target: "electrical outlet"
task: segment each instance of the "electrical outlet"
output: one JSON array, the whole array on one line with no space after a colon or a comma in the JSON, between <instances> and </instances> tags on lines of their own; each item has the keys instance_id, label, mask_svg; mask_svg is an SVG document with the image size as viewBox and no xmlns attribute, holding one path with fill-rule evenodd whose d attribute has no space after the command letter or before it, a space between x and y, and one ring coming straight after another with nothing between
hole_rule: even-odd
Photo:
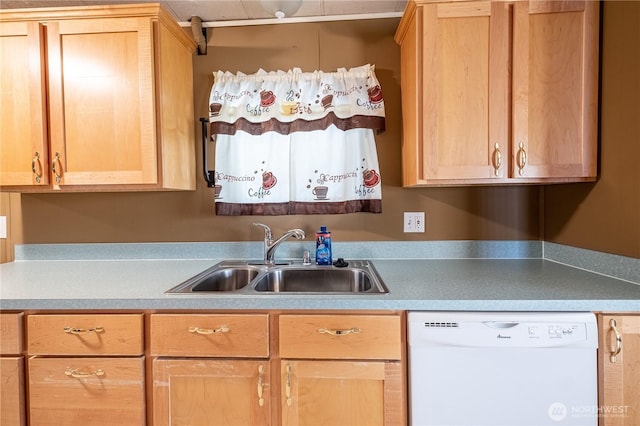
<instances>
[{"instance_id":1,"label":"electrical outlet","mask_svg":"<svg viewBox=\"0 0 640 426\"><path fill-rule=\"evenodd\" d=\"M404 233L425 233L425 212L404 212Z\"/></svg>"}]
</instances>

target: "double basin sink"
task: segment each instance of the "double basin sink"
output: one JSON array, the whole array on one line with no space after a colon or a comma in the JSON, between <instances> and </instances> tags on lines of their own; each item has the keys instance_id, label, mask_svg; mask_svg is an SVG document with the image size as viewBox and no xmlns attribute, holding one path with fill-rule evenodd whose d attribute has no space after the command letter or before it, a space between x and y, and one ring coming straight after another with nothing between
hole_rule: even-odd
<instances>
[{"instance_id":1,"label":"double basin sink","mask_svg":"<svg viewBox=\"0 0 640 426\"><path fill-rule=\"evenodd\" d=\"M304 265L300 263L265 265L240 261L227 261L221 262L196 275L166 292L168 294L208 294L221 292L239 294L388 294L388 290L371 262L367 260L350 260L347 266L330 266Z\"/></svg>"}]
</instances>

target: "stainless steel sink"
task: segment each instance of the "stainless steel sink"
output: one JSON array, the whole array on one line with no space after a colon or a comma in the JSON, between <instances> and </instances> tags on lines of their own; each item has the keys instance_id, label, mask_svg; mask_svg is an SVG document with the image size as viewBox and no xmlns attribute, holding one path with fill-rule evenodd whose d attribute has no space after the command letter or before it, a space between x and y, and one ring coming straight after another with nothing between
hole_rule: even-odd
<instances>
[{"instance_id":1,"label":"stainless steel sink","mask_svg":"<svg viewBox=\"0 0 640 426\"><path fill-rule=\"evenodd\" d=\"M213 267L208 269L166 292L172 294L207 292L224 292L237 291L244 288L252 282L258 275L261 271L259 268L248 265L230 265L218 264Z\"/></svg>"},{"instance_id":2,"label":"stainless steel sink","mask_svg":"<svg viewBox=\"0 0 640 426\"><path fill-rule=\"evenodd\" d=\"M372 281L369 274L363 270L351 268L347 269L340 269L336 268L326 269L283 268L270 271L263 275L256 281L255 290L261 292L267 291L272 292L299 292L360 293L370 291L374 288Z\"/></svg>"},{"instance_id":3,"label":"stainless steel sink","mask_svg":"<svg viewBox=\"0 0 640 426\"><path fill-rule=\"evenodd\" d=\"M222 262L204 271L166 292L168 294L206 294L224 292L239 294L289 294L293 293L314 294L381 294L389 292L371 262L366 260L350 260L347 267L307 265L296 263L284 265L254 265L247 262Z\"/></svg>"}]
</instances>

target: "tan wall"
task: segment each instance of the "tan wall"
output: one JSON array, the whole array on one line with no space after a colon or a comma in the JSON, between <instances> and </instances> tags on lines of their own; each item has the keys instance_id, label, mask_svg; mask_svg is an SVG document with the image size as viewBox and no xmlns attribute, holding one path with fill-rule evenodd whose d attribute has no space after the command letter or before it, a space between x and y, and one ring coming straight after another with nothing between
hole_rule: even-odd
<instances>
[{"instance_id":1,"label":"tan wall","mask_svg":"<svg viewBox=\"0 0 640 426\"><path fill-rule=\"evenodd\" d=\"M213 194L198 173L198 187L195 192L171 193L55 194L23 194L24 243L94 242L225 241L260 240L261 231L251 226L251 222L265 222L279 232L292 227L301 227L311 233L321 225L328 225L336 241L378 240L454 240L477 239L536 240L541 239L540 218L540 192L538 187L443 188L415 189L401 189L401 130L399 49L392 39L399 20L355 21L209 29L208 55L194 58L195 111L198 117L206 115L212 72L219 70L254 72L260 68L271 70L298 67L304 71L329 70L372 63L384 90L387 116L387 131L377 138L377 142L383 186L383 213L324 216L236 217L216 217L213 212ZM426 211L426 234L404 234L402 229L403 211ZM202 159L198 148L198 165Z\"/></svg>"},{"instance_id":2,"label":"tan wall","mask_svg":"<svg viewBox=\"0 0 640 426\"><path fill-rule=\"evenodd\" d=\"M551 186L545 189L544 204L544 240L632 257L640 258L640 1L605 1L603 11L603 23L601 85L601 129L599 179L595 184Z\"/></svg>"},{"instance_id":3,"label":"tan wall","mask_svg":"<svg viewBox=\"0 0 640 426\"><path fill-rule=\"evenodd\" d=\"M6 238L0 238L0 263L10 262L14 260L14 244L22 242L21 201L21 195L18 193L8 193L4 192L0 194L0 216L5 216L6 226Z\"/></svg>"}]
</instances>

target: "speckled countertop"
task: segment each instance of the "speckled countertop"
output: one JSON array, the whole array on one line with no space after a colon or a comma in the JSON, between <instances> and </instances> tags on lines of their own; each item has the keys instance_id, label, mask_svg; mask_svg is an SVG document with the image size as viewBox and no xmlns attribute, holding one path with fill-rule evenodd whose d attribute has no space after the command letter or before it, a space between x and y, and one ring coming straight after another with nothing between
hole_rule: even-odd
<instances>
[{"instance_id":1,"label":"speckled countertop","mask_svg":"<svg viewBox=\"0 0 640 426\"><path fill-rule=\"evenodd\" d=\"M33 309L80 310L235 309L443 310L506 311L606 311L640 312L640 260L541 242L386 242L334 243L334 258L371 260L389 289L389 294L317 295L216 293L204 295L166 295L165 291L222 260L261 258L261 243L213 243L28 245L16 247L16 262L0 265L0 308L4 310L28 310ZM281 259L296 259L305 249L312 250L312 243L291 242L283 245L277 253Z\"/></svg>"}]
</instances>

